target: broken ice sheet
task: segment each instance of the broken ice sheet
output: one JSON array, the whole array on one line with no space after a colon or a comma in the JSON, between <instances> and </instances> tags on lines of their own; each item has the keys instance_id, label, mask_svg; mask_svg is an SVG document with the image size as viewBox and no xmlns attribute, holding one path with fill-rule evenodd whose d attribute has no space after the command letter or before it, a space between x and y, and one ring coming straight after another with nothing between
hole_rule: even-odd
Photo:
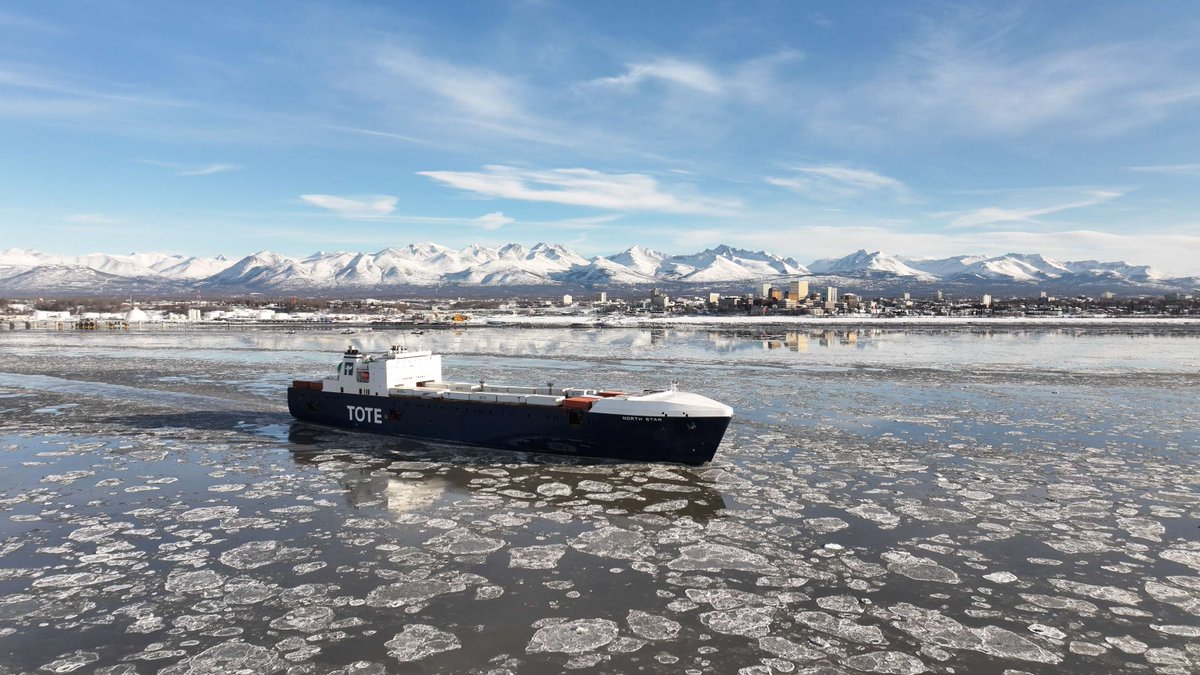
<instances>
[{"instance_id":1,"label":"broken ice sheet","mask_svg":"<svg viewBox=\"0 0 1200 675\"><path fill-rule=\"evenodd\" d=\"M220 672L244 661L256 671L380 675L468 662L493 675L538 670L806 673L818 668L863 672L970 671L984 661L998 672L1102 672L1122 668L1172 675L1195 670L1197 546L1186 536L1199 506L1191 429L1200 428L1200 410L1190 396L1200 382L1177 362L1160 372L1097 373L1086 367L1027 368L1021 360L1045 355L1030 344L1060 341L1065 359L1094 339L1126 365L1142 351L1124 349L1128 341L1073 328L1014 333L896 332L857 335L882 349L818 353L710 349L710 340L749 345L731 332L665 330L645 356L630 344L651 345L649 330L482 331L450 338L498 378L526 374L491 355L538 342L537 367L559 368L558 349L572 350L575 376L585 361L620 381L641 384L647 372L678 371L738 410L716 462L700 468L472 453L341 432L314 441L304 429L286 429L286 413L274 399L264 417L229 431L221 415L196 421L195 411L130 410L163 428L114 422L112 400L71 409L70 415L9 415L0 424L20 431L0 438L0 506L10 530L0 542L9 594L0 598L0 639L34 641L70 632L76 643L34 658L7 657L14 672L72 666L76 648L100 658L73 671L118 675L153 672L192 658L185 672ZM257 332L248 351L241 333L189 331L185 339L155 332L153 352L154 369L188 384L224 381L248 365L277 359L272 384L281 388L295 375L294 346L276 351L269 331ZM617 625L559 640L583 651L525 651L539 631L602 619ZM440 642L415 633L393 643L410 621L460 640L458 654L400 663L386 652L416 655ZM77 375L98 382L124 366L75 337ZM768 390L823 401L821 406L779 406L740 384L747 357ZM889 339L937 352L937 356L886 363ZM0 362L20 368L19 345L6 340ZM955 341L968 346L959 365L944 362ZM315 353L327 348L315 331L302 335ZM904 602L938 614L901 617ZM508 635L487 632L496 620L515 622ZM269 439L246 432L274 425L283 431ZM173 354L203 351L208 365ZM118 353L140 337L122 332ZM1019 355L1001 367L978 361ZM234 349L206 349L214 339Z\"/></svg>"},{"instance_id":2,"label":"broken ice sheet","mask_svg":"<svg viewBox=\"0 0 1200 675\"><path fill-rule=\"evenodd\" d=\"M428 549L454 555L486 554L497 550L506 544L503 540L487 537L465 528L457 528L427 540L425 545Z\"/></svg>"},{"instance_id":3,"label":"broken ice sheet","mask_svg":"<svg viewBox=\"0 0 1200 675\"><path fill-rule=\"evenodd\" d=\"M436 654L461 648L461 644L456 636L433 626L424 624L409 624L399 633L385 643L389 655L401 662L417 661Z\"/></svg>"},{"instance_id":4,"label":"broken ice sheet","mask_svg":"<svg viewBox=\"0 0 1200 675\"><path fill-rule=\"evenodd\" d=\"M631 560L638 560L654 555L654 548L648 544L644 535L640 533L616 527L605 527L580 534L571 543L571 547L583 552L603 557Z\"/></svg>"},{"instance_id":5,"label":"broken ice sheet","mask_svg":"<svg viewBox=\"0 0 1200 675\"><path fill-rule=\"evenodd\" d=\"M703 543L681 547L679 557L669 562L668 567L674 570L689 571L704 570L711 571L734 570L772 574L778 574L779 570L763 556L737 547L711 543Z\"/></svg>"},{"instance_id":6,"label":"broken ice sheet","mask_svg":"<svg viewBox=\"0 0 1200 675\"><path fill-rule=\"evenodd\" d=\"M607 619L597 618L593 619L581 619L538 628L525 649L528 653L551 652L559 652L573 654L591 651L608 644L617 637L618 628L615 622Z\"/></svg>"},{"instance_id":7,"label":"broken ice sheet","mask_svg":"<svg viewBox=\"0 0 1200 675\"><path fill-rule=\"evenodd\" d=\"M287 664L276 655L274 651L260 646L235 640L231 640L212 647L160 670L158 675L199 675L203 673L273 673L283 670Z\"/></svg>"},{"instance_id":8,"label":"broken ice sheet","mask_svg":"<svg viewBox=\"0 0 1200 675\"><path fill-rule=\"evenodd\" d=\"M887 642L878 626L860 624L851 619L843 617L835 617L825 612L811 611L804 611L795 615L796 620L814 629L852 642L875 645L883 645Z\"/></svg>"},{"instance_id":9,"label":"broken ice sheet","mask_svg":"<svg viewBox=\"0 0 1200 675\"><path fill-rule=\"evenodd\" d=\"M931 559L919 557L903 551L889 551L880 556L888 563L887 567L889 571L917 580L951 584L956 584L960 581L958 576L954 571L940 565Z\"/></svg>"},{"instance_id":10,"label":"broken ice sheet","mask_svg":"<svg viewBox=\"0 0 1200 675\"><path fill-rule=\"evenodd\" d=\"M254 541L246 543L224 552L219 557L220 562L232 568L240 570L249 570L284 561L295 562L307 552L303 549L286 547L282 542L273 540L265 541Z\"/></svg>"},{"instance_id":11,"label":"broken ice sheet","mask_svg":"<svg viewBox=\"0 0 1200 675\"><path fill-rule=\"evenodd\" d=\"M567 547L563 545L544 545L540 546L522 547L510 549L510 567L530 569L553 569L565 552Z\"/></svg>"},{"instance_id":12,"label":"broken ice sheet","mask_svg":"<svg viewBox=\"0 0 1200 675\"><path fill-rule=\"evenodd\" d=\"M894 651L878 651L858 654L842 660L842 664L859 671L878 673L887 673L895 675L915 675L929 671L920 659L907 653Z\"/></svg>"},{"instance_id":13,"label":"broken ice sheet","mask_svg":"<svg viewBox=\"0 0 1200 675\"><path fill-rule=\"evenodd\" d=\"M681 626L678 622L653 614L639 610L629 610L626 620L632 631L640 637L651 640L662 640L673 639L679 633Z\"/></svg>"},{"instance_id":14,"label":"broken ice sheet","mask_svg":"<svg viewBox=\"0 0 1200 675\"><path fill-rule=\"evenodd\" d=\"M978 651L993 656L1052 664L1060 663L1062 657L1041 647L1033 642L1001 627L991 625L980 628L967 627L939 611L922 608L906 603L890 606L889 611L901 618L896 627L908 633L918 640L942 647Z\"/></svg>"}]
</instances>

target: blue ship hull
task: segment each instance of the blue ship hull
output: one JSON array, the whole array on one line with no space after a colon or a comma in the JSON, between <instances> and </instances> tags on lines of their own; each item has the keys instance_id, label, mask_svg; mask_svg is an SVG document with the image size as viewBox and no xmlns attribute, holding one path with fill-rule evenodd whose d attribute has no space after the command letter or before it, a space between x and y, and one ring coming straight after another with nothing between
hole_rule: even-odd
<instances>
[{"instance_id":1,"label":"blue ship hull","mask_svg":"<svg viewBox=\"0 0 1200 675\"><path fill-rule=\"evenodd\" d=\"M618 459L639 462L671 462L698 465L712 460L731 419L727 417L649 417L593 413L560 407L394 396L360 395L290 387L287 394L290 413L300 420L352 430L528 452Z\"/></svg>"}]
</instances>

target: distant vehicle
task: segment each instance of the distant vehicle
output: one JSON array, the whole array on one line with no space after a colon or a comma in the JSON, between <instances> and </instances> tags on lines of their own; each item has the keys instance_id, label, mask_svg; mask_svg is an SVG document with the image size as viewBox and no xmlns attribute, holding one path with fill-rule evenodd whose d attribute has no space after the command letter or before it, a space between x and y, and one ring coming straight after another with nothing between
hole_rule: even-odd
<instances>
[{"instance_id":1,"label":"distant vehicle","mask_svg":"<svg viewBox=\"0 0 1200 675\"><path fill-rule=\"evenodd\" d=\"M442 381L441 357L429 351L407 351L398 345L382 356L365 356L351 346L344 354L334 375L317 381L296 380L288 390L289 412L299 420L349 429L512 450L628 460L641 462L662 461L698 465L712 460L731 420L733 408L701 395L672 389L635 394L613 391L545 386L509 386Z\"/></svg>"}]
</instances>

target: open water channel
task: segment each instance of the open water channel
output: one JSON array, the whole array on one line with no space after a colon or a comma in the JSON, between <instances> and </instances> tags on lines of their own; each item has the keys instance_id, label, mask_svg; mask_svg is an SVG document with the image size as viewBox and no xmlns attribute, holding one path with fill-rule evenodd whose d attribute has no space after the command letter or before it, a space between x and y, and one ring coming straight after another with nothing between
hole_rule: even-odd
<instances>
[{"instance_id":1,"label":"open water channel","mask_svg":"<svg viewBox=\"0 0 1200 675\"><path fill-rule=\"evenodd\" d=\"M0 331L0 673L558 673L810 673L1197 672L1200 657L1200 332L1129 329L735 331L620 329L475 329L425 332L140 331L81 333ZM578 460L477 450L329 430L291 421L283 401L288 381L329 372L348 342L371 352L401 341L443 353L447 379L642 390L677 384L734 406L736 415L715 462L700 468Z\"/></svg>"}]
</instances>

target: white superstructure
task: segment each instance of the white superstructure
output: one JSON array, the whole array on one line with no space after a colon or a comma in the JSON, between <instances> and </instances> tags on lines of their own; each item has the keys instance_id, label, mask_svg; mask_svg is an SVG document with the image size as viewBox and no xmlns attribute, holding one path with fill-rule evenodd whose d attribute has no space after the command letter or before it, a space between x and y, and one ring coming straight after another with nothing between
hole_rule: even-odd
<instances>
[{"instance_id":1,"label":"white superstructure","mask_svg":"<svg viewBox=\"0 0 1200 675\"><path fill-rule=\"evenodd\" d=\"M337 368L337 374L322 381L324 391L369 395L386 396L393 387L414 387L423 382L439 382L442 376L440 355L435 355L430 351L406 351L397 346L382 356L365 356L353 348L347 350Z\"/></svg>"}]
</instances>

